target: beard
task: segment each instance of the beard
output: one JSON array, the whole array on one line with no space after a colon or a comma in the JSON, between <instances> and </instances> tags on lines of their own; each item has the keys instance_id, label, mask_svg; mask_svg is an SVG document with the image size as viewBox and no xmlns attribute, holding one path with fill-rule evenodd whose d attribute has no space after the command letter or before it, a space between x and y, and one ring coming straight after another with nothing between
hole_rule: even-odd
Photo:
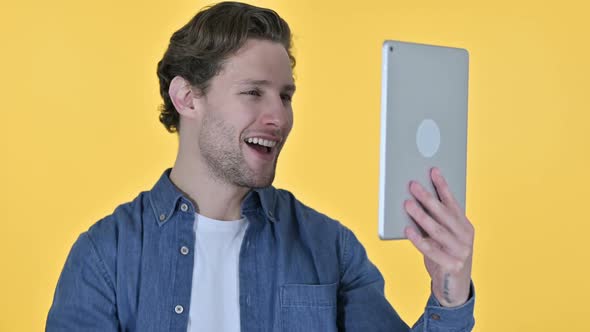
<instances>
[{"instance_id":1,"label":"beard","mask_svg":"<svg viewBox=\"0 0 590 332\"><path fill-rule=\"evenodd\" d=\"M273 162L272 166L266 167L258 171L251 169L247 164L239 144L246 144L244 143L236 143L236 137L238 137L236 128L225 122L211 113L207 113L204 117L201 131L200 131L198 143L201 154L205 163L213 176L213 178L222 182L248 188L262 188L271 185L274 179L278 155ZM243 142L240 138L239 142Z\"/></svg>"}]
</instances>

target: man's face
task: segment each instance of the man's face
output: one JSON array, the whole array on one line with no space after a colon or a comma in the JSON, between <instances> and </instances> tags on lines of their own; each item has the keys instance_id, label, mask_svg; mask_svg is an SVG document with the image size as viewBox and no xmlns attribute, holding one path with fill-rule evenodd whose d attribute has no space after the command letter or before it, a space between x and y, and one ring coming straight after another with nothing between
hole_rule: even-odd
<instances>
[{"instance_id":1,"label":"man's face","mask_svg":"<svg viewBox=\"0 0 590 332\"><path fill-rule=\"evenodd\" d=\"M285 49L281 44L268 41L251 39L233 56L224 63L222 71L211 80L208 91L201 101L203 112L198 141L200 153L207 166L216 179L242 187L257 188L270 185L274 179L278 156L293 125L293 115L291 105L291 99L294 92L294 85L290 60Z\"/></svg>"}]
</instances>

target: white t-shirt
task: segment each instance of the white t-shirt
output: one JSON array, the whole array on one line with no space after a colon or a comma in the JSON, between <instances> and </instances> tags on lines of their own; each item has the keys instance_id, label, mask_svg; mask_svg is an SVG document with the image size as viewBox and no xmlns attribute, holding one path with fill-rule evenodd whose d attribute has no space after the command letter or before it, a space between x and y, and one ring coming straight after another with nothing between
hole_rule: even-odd
<instances>
[{"instance_id":1,"label":"white t-shirt","mask_svg":"<svg viewBox=\"0 0 590 332\"><path fill-rule=\"evenodd\" d=\"M239 279L239 255L242 242L248 223L245 219L233 221L221 221L208 218L199 214L195 214L195 221L194 225L196 238L194 251L195 255L191 294L191 300L188 324L188 332L205 331L228 332L240 332Z\"/></svg>"}]
</instances>

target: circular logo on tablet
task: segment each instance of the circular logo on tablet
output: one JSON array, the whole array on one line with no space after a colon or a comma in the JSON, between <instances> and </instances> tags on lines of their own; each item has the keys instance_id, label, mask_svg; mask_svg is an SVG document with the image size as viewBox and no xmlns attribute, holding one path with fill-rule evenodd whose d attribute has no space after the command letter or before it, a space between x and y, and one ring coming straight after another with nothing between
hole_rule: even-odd
<instances>
[{"instance_id":1,"label":"circular logo on tablet","mask_svg":"<svg viewBox=\"0 0 590 332\"><path fill-rule=\"evenodd\" d=\"M440 131L438 126L434 120L430 119L424 119L418 127L416 134L416 143L419 151L424 157L429 158L436 154L439 148L440 144Z\"/></svg>"}]
</instances>

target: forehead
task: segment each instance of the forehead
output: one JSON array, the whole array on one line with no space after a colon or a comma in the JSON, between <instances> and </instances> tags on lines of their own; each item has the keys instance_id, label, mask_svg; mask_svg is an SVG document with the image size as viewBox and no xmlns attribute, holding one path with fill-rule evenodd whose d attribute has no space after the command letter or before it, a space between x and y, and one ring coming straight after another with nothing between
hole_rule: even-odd
<instances>
[{"instance_id":1,"label":"forehead","mask_svg":"<svg viewBox=\"0 0 590 332\"><path fill-rule=\"evenodd\" d=\"M219 75L222 80L235 84L247 81L268 81L277 85L293 85L293 78L290 59L286 50L280 43L264 40L250 39L235 54L227 59L224 63L223 68Z\"/></svg>"}]
</instances>

